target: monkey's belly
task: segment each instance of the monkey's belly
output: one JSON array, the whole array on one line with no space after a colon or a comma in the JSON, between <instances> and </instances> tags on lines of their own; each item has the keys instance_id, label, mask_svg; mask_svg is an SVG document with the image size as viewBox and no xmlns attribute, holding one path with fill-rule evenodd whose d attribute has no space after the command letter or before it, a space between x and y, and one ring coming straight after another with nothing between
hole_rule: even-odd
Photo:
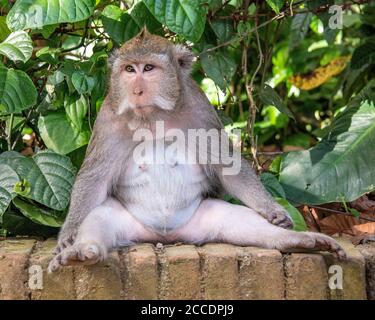
<instances>
[{"instance_id":1,"label":"monkey's belly","mask_svg":"<svg viewBox=\"0 0 375 320\"><path fill-rule=\"evenodd\" d=\"M185 164L158 164L139 166L134 163L128 170L121 183L118 187L118 195L127 210L138 220L147 227L151 228L155 231L164 235L189 221L196 211L202 200L202 192L207 186L207 179L201 168L197 165Z\"/></svg>"}]
</instances>

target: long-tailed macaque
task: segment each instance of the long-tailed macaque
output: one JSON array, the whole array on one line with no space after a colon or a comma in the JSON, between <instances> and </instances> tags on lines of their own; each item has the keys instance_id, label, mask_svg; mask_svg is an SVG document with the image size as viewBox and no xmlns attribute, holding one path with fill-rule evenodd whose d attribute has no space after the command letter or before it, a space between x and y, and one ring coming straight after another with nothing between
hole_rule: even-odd
<instances>
[{"instance_id":1,"label":"long-tailed macaque","mask_svg":"<svg viewBox=\"0 0 375 320\"><path fill-rule=\"evenodd\" d=\"M188 49L152 34L145 29L115 52L112 58L109 92L98 115L83 165L78 174L72 193L69 213L60 233L54 257L49 266L49 271L55 271L61 266L77 264L92 264L105 259L110 249L138 242L168 243L181 242L200 244L206 242L225 242L238 245L248 245L283 250L300 248L305 249L328 250L343 259L346 254L336 241L326 235L310 232L298 232L289 230L293 224L288 212L271 198L246 160L240 157L237 172L225 172L229 164L220 162L222 149L216 146L208 152L211 159L203 161L201 146L202 140L195 147L188 147L177 138L180 147L186 147L185 152L169 152L167 147L175 143L178 131L186 138L191 130L196 129L202 133L211 130L221 131L224 127L204 94L191 77L190 72L194 57ZM235 205L219 199L224 192L240 200L244 205ZM217 142L223 142L222 137L205 144L207 149ZM191 158L198 161L185 161L183 155L198 153ZM157 125L164 125L164 133L157 133ZM137 150L143 144L144 152ZM139 139L142 132L149 132ZM155 157L164 160L155 162ZM232 147L230 154L235 155Z\"/></svg>"}]
</instances>

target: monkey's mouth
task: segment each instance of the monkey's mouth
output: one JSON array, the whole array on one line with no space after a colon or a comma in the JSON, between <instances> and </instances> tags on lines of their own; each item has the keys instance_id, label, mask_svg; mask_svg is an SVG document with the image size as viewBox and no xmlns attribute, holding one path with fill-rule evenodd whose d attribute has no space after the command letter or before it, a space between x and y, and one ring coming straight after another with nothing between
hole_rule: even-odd
<instances>
[{"instance_id":1,"label":"monkey's mouth","mask_svg":"<svg viewBox=\"0 0 375 320\"><path fill-rule=\"evenodd\" d=\"M133 109L134 113L137 115L141 116L149 114L154 111L155 107L154 105L136 105Z\"/></svg>"}]
</instances>

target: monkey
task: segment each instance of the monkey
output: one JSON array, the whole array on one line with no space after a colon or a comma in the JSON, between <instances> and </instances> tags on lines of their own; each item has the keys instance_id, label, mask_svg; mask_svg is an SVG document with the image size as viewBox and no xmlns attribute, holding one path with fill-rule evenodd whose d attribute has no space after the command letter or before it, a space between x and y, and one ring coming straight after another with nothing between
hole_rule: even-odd
<instances>
[{"instance_id":1,"label":"monkey","mask_svg":"<svg viewBox=\"0 0 375 320\"><path fill-rule=\"evenodd\" d=\"M220 162L219 155L223 149L215 147L210 161L200 161L204 152L197 152L200 143L179 153L171 152L158 163L148 160L160 154L165 156L167 147L171 147L175 140L169 132L174 130L188 135L191 130L223 130L223 125L216 111L190 74L195 58L191 50L180 44L175 44L161 36L153 35L145 28L137 35L128 41L113 53L109 61L110 71L108 91L97 117L83 163L77 175L72 191L69 212L59 233L57 245L48 269L51 273L63 266L79 264L89 265L105 260L111 250L123 246L130 246L137 242L168 243L184 242L198 245L209 242L223 242L244 246L254 246L279 250L300 249L322 250L329 251L341 259L345 258L345 250L332 238L323 234L305 231L299 232L292 230L293 222L288 212L272 198L266 190L249 162L239 154L239 168L235 174L224 173L229 166ZM222 199L223 194L228 194L241 201L241 205L230 203ZM199 161L184 162L183 155L187 153L193 153L192 158ZM134 155L142 144L143 150L139 162ZM221 136L217 139L211 139L209 145L213 145L215 141L230 140ZM158 124L163 124L166 130L157 132ZM139 138L138 132L148 133ZM178 146L186 145L183 140ZM233 147L228 154L234 154ZM156 143L162 147L157 150Z\"/></svg>"}]
</instances>

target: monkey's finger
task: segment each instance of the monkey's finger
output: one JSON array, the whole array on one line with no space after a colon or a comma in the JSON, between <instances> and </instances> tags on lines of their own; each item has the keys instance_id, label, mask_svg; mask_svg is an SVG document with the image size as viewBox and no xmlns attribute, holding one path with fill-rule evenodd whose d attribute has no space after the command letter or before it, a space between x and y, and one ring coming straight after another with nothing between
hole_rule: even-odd
<instances>
[{"instance_id":1,"label":"monkey's finger","mask_svg":"<svg viewBox=\"0 0 375 320\"><path fill-rule=\"evenodd\" d=\"M280 227L287 229L289 229L293 227L293 223L291 219L288 215L282 214L284 215L276 215L276 217L270 221L273 224Z\"/></svg>"}]
</instances>

